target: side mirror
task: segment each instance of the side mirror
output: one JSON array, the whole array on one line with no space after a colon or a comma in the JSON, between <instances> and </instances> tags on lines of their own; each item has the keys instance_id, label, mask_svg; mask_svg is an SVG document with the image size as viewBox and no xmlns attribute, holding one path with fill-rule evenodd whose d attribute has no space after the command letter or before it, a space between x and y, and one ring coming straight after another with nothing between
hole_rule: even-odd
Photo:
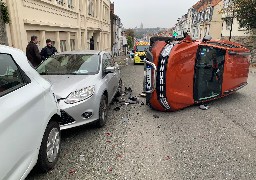
<instances>
[{"instance_id":1,"label":"side mirror","mask_svg":"<svg viewBox=\"0 0 256 180\"><path fill-rule=\"evenodd\" d=\"M105 71L107 73L114 73L116 69L115 67L107 67Z\"/></svg>"}]
</instances>

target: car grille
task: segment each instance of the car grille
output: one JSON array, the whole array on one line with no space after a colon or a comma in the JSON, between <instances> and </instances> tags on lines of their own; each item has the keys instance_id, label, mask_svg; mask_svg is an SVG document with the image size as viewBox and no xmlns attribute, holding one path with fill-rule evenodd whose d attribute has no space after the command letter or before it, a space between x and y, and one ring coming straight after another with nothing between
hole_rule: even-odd
<instances>
[{"instance_id":1,"label":"car grille","mask_svg":"<svg viewBox=\"0 0 256 180\"><path fill-rule=\"evenodd\" d=\"M69 114L62 110L61 111L61 121L60 125L65 125L75 123L75 121Z\"/></svg>"}]
</instances>

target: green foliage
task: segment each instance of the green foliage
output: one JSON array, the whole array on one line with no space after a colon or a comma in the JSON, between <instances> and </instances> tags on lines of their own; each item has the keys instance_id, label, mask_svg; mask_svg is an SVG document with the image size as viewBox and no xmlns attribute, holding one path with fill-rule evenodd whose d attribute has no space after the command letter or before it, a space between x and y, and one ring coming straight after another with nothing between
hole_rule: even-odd
<instances>
[{"instance_id":1,"label":"green foliage","mask_svg":"<svg viewBox=\"0 0 256 180\"><path fill-rule=\"evenodd\" d=\"M133 39L135 37L135 33L133 29L127 29L126 31L125 29L126 36L131 36Z\"/></svg>"},{"instance_id":2,"label":"green foliage","mask_svg":"<svg viewBox=\"0 0 256 180\"><path fill-rule=\"evenodd\" d=\"M236 15L237 18L240 23L240 26L249 29L255 29L256 27L256 0L234 0L235 11Z\"/></svg>"},{"instance_id":3,"label":"green foliage","mask_svg":"<svg viewBox=\"0 0 256 180\"><path fill-rule=\"evenodd\" d=\"M10 21L8 8L4 2L2 2L2 0L0 2L0 8L3 20L5 24L8 24Z\"/></svg>"},{"instance_id":4,"label":"green foliage","mask_svg":"<svg viewBox=\"0 0 256 180\"><path fill-rule=\"evenodd\" d=\"M128 47L129 49L133 47L133 37L129 36L127 36L127 41Z\"/></svg>"}]
</instances>

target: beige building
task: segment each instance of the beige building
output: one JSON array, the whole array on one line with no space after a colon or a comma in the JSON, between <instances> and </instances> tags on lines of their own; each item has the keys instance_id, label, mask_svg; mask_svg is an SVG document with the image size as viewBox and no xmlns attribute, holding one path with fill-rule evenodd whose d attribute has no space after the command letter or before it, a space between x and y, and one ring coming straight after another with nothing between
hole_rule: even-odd
<instances>
[{"instance_id":1,"label":"beige building","mask_svg":"<svg viewBox=\"0 0 256 180\"><path fill-rule=\"evenodd\" d=\"M39 37L40 44L40 48L45 47L45 40L49 38L53 41L55 46L59 52L63 51L89 49L102 50L111 51L110 18L110 0L4 0L8 7L11 21L9 25L6 25L6 28L9 46L11 46L22 49L24 52L32 34Z\"/></svg>"},{"instance_id":2,"label":"beige building","mask_svg":"<svg viewBox=\"0 0 256 180\"><path fill-rule=\"evenodd\" d=\"M222 18L221 20L222 15L219 12L221 11L223 4L222 0L199 0L193 7L194 11L192 17L193 17L192 24L192 32L193 38L198 39L202 39L205 35L209 35L214 39L220 39L221 37L222 23Z\"/></svg>"}]
</instances>

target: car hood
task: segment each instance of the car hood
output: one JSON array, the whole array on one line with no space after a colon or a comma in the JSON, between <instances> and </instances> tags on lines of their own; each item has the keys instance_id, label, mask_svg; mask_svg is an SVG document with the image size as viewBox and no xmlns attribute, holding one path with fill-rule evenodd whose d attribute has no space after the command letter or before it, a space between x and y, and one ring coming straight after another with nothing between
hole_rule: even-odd
<instances>
[{"instance_id":1,"label":"car hood","mask_svg":"<svg viewBox=\"0 0 256 180\"><path fill-rule=\"evenodd\" d=\"M95 85L95 82L97 82L97 78L96 75L43 75L42 77L48 81L53 85L53 91L57 97L57 99L66 98L70 93L81 89L86 87Z\"/></svg>"}]
</instances>

